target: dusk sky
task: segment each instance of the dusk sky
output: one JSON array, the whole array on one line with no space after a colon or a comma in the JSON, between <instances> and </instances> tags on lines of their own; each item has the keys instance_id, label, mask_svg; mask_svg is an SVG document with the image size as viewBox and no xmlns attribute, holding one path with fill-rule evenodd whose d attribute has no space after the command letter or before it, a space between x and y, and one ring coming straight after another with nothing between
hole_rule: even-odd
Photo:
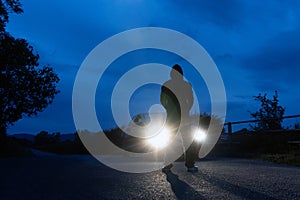
<instances>
[{"instance_id":1,"label":"dusk sky","mask_svg":"<svg viewBox=\"0 0 300 200\"><path fill-rule=\"evenodd\" d=\"M214 60L222 76L225 86L227 98L227 113L225 121L237 121L250 119L249 111L255 111L260 105L252 99L254 95L267 93L270 98L278 89L280 104L286 108L286 115L300 114L300 96L299 92L300 80L300 1L271 0L267 1L217 0L213 1L153 0L71 0L31 0L22 2L24 13L19 15L12 14L6 30L18 38L25 38L40 55L40 65L51 65L61 78L58 87L61 91L56 97L53 103L35 117L25 118L16 122L14 126L8 128L8 133L37 133L43 130L51 132L71 133L75 131L72 115L72 90L77 71L85 58L93 48L109 37L126 30L142 27L162 27L172 29L186 34L202 45ZM122 73L139 64L150 62L159 62L171 66L176 63L182 64L187 78L193 76L193 72L188 64L172 55L157 51L148 50L147 52L135 52L126 58L121 58L114 63L113 70L106 78L107 83L113 83ZM152 103L158 103L160 88L156 85L150 85L135 94L135 101L144 103L135 106L133 113L145 112ZM114 85L107 84L106 86L97 90L97 111L107 115L103 122L105 128L112 128L109 111L110 107L108 97ZM190 81L198 96L201 112L210 112L209 96L202 81L192 77Z\"/></svg>"}]
</instances>

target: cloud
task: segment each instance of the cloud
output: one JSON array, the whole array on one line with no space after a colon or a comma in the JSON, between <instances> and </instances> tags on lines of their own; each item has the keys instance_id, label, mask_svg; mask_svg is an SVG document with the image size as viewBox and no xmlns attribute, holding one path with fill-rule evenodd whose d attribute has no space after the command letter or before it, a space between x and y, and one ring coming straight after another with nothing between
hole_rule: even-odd
<instances>
[{"instance_id":1,"label":"cloud","mask_svg":"<svg viewBox=\"0 0 300 200\"><path fill-rule=\"evenodd\" d=\"M208 1L197 1L199 0L187 1L177 0L175 1L171 1L175 6L179 7L182 11L190 13L190 17L196 17L195 19L199 22L203 21L207 21L215 24L219 26L223 26L229 28L233 28L231 27L237 26L243 21L239 16L243 13L241 13L243 6L242 2L237 0L232 0L224 1L220 0ZM183 13L179 12L175 12L174 14L179 16Z\"/></svg>"},{"instance_id":2,"label":"cloud","mask_svg":"<svg viewBox=\"0 0 300 200\"><path fill-rule=\"evenodd\" d=\"M288 85L293 84L299 84L300 64L300 42L299 37L300 33L300 29L295 30L283 32L272 38L271 37L269 41L265 43L255 52L251 55L246 56L242 61L242 65L251 73L249 78L258 80L256 83L258 87L263 89L270 86L275 87L279 87L283 89Z\"/></svg>"},{"instance_id":3,"label":"cloud","mask_svg":"<svg viewBox=\"0 0 300 200\"><path fill-rule=\"evenodd\" d=\"M249 111L254 111L255 109L255 107L252 102L253 99L251 98L247 98L247 101L252 103L245 104L244 102L244 98L242 102L240 99L238 99L230 101L227 102L227 108L229 111L227 114L225 122L246 120L250 119L251 117L249 113Z\"/></svg>"}]
</instances>

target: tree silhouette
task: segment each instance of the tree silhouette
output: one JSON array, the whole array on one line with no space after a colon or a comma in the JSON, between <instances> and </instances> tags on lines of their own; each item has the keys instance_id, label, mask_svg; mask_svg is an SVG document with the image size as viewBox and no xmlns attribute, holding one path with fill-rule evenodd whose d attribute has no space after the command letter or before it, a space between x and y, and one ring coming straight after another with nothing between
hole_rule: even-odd
<instances>
[{"instance_id":1,"label":"tree silhouette","mask_svg":"<svg viewBox=\"0 0 300 200\"><path fill-rule=\"evenodd\" d=\"M0 73L0 111L1 115L0 118L0 135L6 135L6 130L8 125L13 125L13 123L20 119L25 115L30 116L35 115L44 109L50 104L51 104L55 96L59 92L56 88L57 83L59 82L59 78L54 72L52 68L48 66L40 67L38 62L39 58L39 54L35 53L33 47L29 45L25 39L16 39L7 32L5 30L6 23L8 22L8 15L13 12L18 13L22 13L21 5L18 0L0 0Z\"/></svg>"},{"instance_id":2,"label":"tree silhouette","mask_svg":"<svg viewBox=\"0 0 300 200\"><path fill-rule=\"evenodd\" d=\"M267 94L266 93L263 97L260 93L258 96L254 96L254 100L259 101L261 104L261 108L257 111L252 113L250 112L251 116L258 120L258 121L255 127L250 125L253 130L271 130L282 129L282 125L281 125L283 118L283 117L285 110L279 103L278 97L278 93L279 92L275 91L275 95L273 96L273 100L267 98Z\"/></svg>"},{"instance_id":3,"label":"tree silhouette","mask_svg":"<svg viewBox=\"0 0 300 200\"><path fill-rule=\"evenodd\" d=\"M6 24L9 20L9 15L10 13L14 13L18 14L23 12L22 8L20 7L22 6L19 0L0 0L0 30L1 32L5 31Z\"/></svg>"},{"instance_id":4,"label":"tree silhouette","mask_svg":"<svg viewBox=\"0 0 300 200\"><path fill-rule=\"evenodd\" d=\"M49 144L58 143L60 142L60 138L61 134L58 132L50 134L46 131L42 131L35 136L34 144L37 146L47 145Z\"/></svg>"}]
</instances>

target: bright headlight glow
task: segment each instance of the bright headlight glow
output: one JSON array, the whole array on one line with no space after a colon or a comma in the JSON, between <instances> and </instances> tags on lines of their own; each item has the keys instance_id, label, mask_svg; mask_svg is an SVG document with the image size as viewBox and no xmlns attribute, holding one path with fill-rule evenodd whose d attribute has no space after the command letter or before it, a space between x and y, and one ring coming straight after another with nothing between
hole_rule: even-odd
<instances>
[{"instance_id":1,"label":"bright headlight glow","mask_svg":"<svg viewBox=\"0 0 300 200\"><path fill-rule=\"evenodd\" d=\"M194 140L197 142L201 142L205 141L205 140L207 136L204 130L197 128L194 133Z\"/></svg>"},{"instance_id":2,"label":"bright headlight glow","mask_svg":"<svg viewBox=\"0 0 300 200\"><path fill-rule=\"evenodd\" d=\"M153 147L158 149L162 149L162 148L166 147L169 142L170 138L170 132L167 128L163 128L165 129L162 129L159 133L148 139L147 140L148 144L149 144Z\"/></svg>"}]
</instances>

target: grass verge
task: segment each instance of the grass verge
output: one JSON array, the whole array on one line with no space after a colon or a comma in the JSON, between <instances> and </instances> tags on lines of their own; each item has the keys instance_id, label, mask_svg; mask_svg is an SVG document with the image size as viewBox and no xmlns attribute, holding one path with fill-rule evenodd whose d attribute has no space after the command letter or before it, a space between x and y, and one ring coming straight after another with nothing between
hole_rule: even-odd
<instances>
[{"instance_id":1,"label":"grass verge","mask_svg":"<svg viewBox=\"0 0 300 200\"><path fill-rule=\"evenodd\" d=\"M283 154L263 154L257 157L257 159L269 161L273 162L278 163L286 164L296 166L300 166L300 154L298 153L287 153Z\"/></svg>"}]
</instances>

